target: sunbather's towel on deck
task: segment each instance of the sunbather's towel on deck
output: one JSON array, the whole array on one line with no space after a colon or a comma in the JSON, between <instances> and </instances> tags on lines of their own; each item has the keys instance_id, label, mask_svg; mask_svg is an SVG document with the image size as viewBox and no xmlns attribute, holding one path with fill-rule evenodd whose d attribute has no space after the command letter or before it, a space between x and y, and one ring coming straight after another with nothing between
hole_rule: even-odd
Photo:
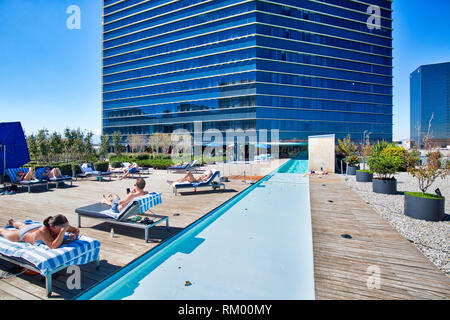
<instances>
[{"instance_id":1,"label":"sunbather's towel on deck","mask_svg":"<svg viewBox=\"0 0 450 320\"><path fill-rule=\"evenodd\" d=\"M98 260L100 249L100 241L82 235L78 240L65 244L58 248L53 250L44 244L31 244L23 242L11 242L0 235L0 253L6 256L24 259L39 269L42 275L46 276L61 266L80 265L89 263Z\"/></svg>"}]
</instances>

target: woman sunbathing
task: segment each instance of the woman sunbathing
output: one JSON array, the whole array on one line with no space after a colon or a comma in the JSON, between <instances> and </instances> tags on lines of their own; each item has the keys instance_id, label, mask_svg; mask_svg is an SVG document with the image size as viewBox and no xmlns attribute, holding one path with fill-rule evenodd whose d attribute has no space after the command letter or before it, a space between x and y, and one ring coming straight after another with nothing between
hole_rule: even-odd
<instances>
[{"instance_id":1,"label":"woman sunbathing","mask_svg":"<svg viewBox=\"0 0 450 320\"><path fill-rule=\"evenodd\" d=\"M34 169L31 167L30 167L28 172L20 171L18 171L16 175L16 179L19 181L27 181L36 180L35 174L34 173Z\"/></svg>"},{"instance_id":2,"label":"woman sunbathing","mask_svg":"<svg viewBox=\"0 0 450 320\"><path fill-rule=\"evenodd\" d=\"M193 174L190 172L187 173L186 176L180 179L173 181L168 180L168 183L171 184L179 182L199 183L208 181L212 174L212 170L210 169L203 175L197 178L195 178Z\"/></svg>"},{"instance_id":3,"label":"woman sunbathing","mask_svg":"<svg viewBox=\"0 0 450 320\"><path fill-rule=\"evenodd\" d=\"M62 177L62 174L59 168L55 168L51 169L52 168L47 167L42 174L43 177L51 179L55 178L59 178Z\"/></svg>"},{"instance_id":4,"label":"woman sunbathing","mask_svg":"<svg viewBox=\"0 0 450 320\"><path fill-rule=\"evenodd\" d=\"M323 171L310 171L306 173L303 175L302 176L302 177L309 176L318 175L320 177L324 176L322 175L326 175L329 173L325 170Z\"/></svg>"},{"instance_id":5,"label":"woman sunbathing","mask_svg":"<svg viewBox=\"0 0 450 320\"><path fill-rule=\"evenodd\" d=\"M17 230L13 230L0 227L0 235L10 241L17 242L24 242L32 244L39 243L44 243L51 249L59 248L63 243L66 231L70 233L69 238L72 242L80 233L79 229L70 226L67 218L63 215L58 215L54 217L49 217L44 220L42 225L41 223L26 224L21 222L17 222L12 219L8 221L9 226L17 227Z\"/></svg>"}]
</instances>

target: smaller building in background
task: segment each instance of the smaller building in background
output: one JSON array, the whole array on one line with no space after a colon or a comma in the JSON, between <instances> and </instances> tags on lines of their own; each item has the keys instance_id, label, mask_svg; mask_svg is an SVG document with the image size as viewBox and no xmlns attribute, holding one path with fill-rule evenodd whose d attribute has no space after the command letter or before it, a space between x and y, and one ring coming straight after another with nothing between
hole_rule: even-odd
<instances>
[{"instance_id":1,"label":"smaller building in background","mask_svg":"<svg viewBox=\"0 0 450 320\"><path fill-rule=\"evenodd\" d=\"M428 133L431 121L430 135L432 139L433 144L444 147L450 144L450 62L419 66L410 76L410 137L417 145L422 146L424 136Z\"/></svg>"}]
</instances>

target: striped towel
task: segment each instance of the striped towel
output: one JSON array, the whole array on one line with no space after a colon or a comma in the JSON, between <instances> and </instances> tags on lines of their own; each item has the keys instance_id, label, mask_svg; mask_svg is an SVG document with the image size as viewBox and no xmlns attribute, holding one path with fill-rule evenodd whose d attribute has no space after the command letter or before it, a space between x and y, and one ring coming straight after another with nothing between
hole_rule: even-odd
<instances>
[{"instance_id":1,"label":"striped towel","mask_svg":"<svg viewBox=\"0 0 450 320\"><path fill-rule=\"evenodd\" d=\"M9 257L20 258L26 260L40 270L42 276L46 276L50 274L55 270L63 266L78 265L83 265L98 260L100 249L100 241L85 236L81 236L78 240L65 244L58 248L53 250L44 244L31 244L23 242L12 242L0 236L0 253Z\"/></svg>"},{"instance_id":2,"label":"striped towel","mask_svg":"<svg viewBox=\"0 0 450 320\"><path fill-rule=\"evenodd\" d=\"M144 196L137 198L136 198L127 205L121 212L117 213L114 212L110 209L100 212L107 215L117 220L123 214L132 206L138 203L139 207L139 213L142 214L149 210L150 208L162 203L161 194L161 193L152 192Z\"/></svg>"}]
</instances>

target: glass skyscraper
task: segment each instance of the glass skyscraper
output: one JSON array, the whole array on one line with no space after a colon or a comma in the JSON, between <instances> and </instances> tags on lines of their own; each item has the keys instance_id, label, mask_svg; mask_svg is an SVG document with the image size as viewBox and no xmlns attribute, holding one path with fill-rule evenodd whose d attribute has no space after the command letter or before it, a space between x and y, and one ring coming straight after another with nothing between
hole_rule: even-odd
<instances>
[{"instance_id":1,"label":"glass skyscraper","mask_svg":"<svg viewBox=\"0 0 450 320\"><path fill-rule=\"evenodd\" d=\"M392 140L392 13L390 0L284 0L280 1L250 0L104 0L103 35L103 131L107 136L118 130L124 135L135 134L151 135L156 132L170 133L176 129L184 128L192 132L196 121L202 121L203 131L213 128L224 131L228 129L280 129L280 140L292 142L306 141L309 135L335 134L338 139L350 134L355 141L370 132L371 139ZM369 28L367 22L370 17L368 9L372 4L381 8L380 28Z\"/></svg>"},{"instance_id":2,"label":"glass skyscraper","mask_svg":"<svg viewBox=\"0 0 450 320\"><path fill-rule=\"evenodd\" d=\"M422 66L415 70L410 76L410 139L421 147L424 136L428 133L430 121L431 119L431 128L430 132L433 143L443 146L450 145L450 62L442 63Z\"/></svg>"}]
</instances>

